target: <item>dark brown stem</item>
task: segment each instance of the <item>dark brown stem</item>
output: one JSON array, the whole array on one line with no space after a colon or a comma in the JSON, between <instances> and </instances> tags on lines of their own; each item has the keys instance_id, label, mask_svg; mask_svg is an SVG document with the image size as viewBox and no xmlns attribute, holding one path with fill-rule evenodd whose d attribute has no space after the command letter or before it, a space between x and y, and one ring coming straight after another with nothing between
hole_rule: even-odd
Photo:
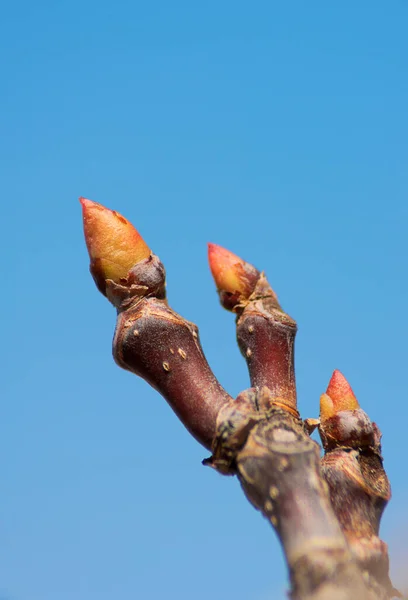
<instances>
[{"instance_id":1,"label":"dark brown stem","mask_svg":"<svg viewBox=\"0 0 408 600\"><path fill-rule=\"evenodd\" d=\"M277 402L297 416L296 388L294 362L294 342L297 329L296 322L283 311L279 304L276 296L262 273L253 293L242 309L237 311L239 315L237 319L237 338L240 349L247 362L252 386L260 389L264 386L268 387Z\"/></svg>"},{"instance_id":2,"label":"dark brown stem","mask_svg":"<svg viewBox=\"0 0 408 600\"><path fill-rule=\"evenodd\" d=\"M329 598L341 592L346 597L390 599L393 592L388 576L388 555L383 543L377 538L379 519L389 490L376 465L376 481L365 481L377 490L376 498L361 504L362 511L354 508L361 534L351 534L356 525L348 516L348 505L340 491L345 478L350 486L350 474L339 464L339 473L330 467L327 475L324 460L323 467L330 489L330 498L320 470L318 447L298 424L294 367L294 341L296 333L296 322L284 313L265 277L261 274L249 299L233 309L237 312L237 337L240 348L247 361L252 384L259 392L250 398L257 411L263 412L268 416L257 423L248 398L248 407L241 398L240 405L251 417L248 423L234 411L232 416L225 407L219 415L219 434L214 449L214 464L221 472L235 468L247 497L271 522L279 536L288 562L294 597L301 598L323 594ZM379 449L372 439L373 435L369 427L368 442L361 434L359 442L371 447L371 457L360 457L361 468L369 469L380 456ZM225 451L225 442L230 424L235 419L235 430L232 436L234 446ZM363 582L369 571L368 565L378 573L376 580L371 578L368 586ZM328 582L328 591L322 592L321 583ZM330 439L331 431L329 425L326 430L326 441ZM243 431L246 437L244 446L237 445L237 438L242 445ZM266 395L273 410L268 413ZM343 451L349 463L353 458ZM352 503L353 494L347 500Z\"/></svg>"},{"instance_id":3,"label":"dark brown stem","mask_svg":"<svg viewBox=\"0 0 408 600\"><path fill-rule=\"evenodd\" d=\"M184 319L167 306L166 301L151 297L141 299L119 314L113 344L113 355L118 365L140 376L161 393L189 431L199 442L209 449L214 438L217 415L220 409L230 398L215 377L208 364L200 344L197 327Z\"/></svg>"},{"instance_id":4,"label":"dark brown stem","mask_svg":"<svg viewBox=\"0 0 408 600\"><path fill-rule=\"evenodd\" d=\"M303 429L302 423L288 412L276 407L273 396L266 387L259 391L249 390L240 394L237 399L222 408L217 421L217 437L213 447L214 453L205 463L225 474L237 474L246 495L252 504L263 514L276 530L284 550L289 569L292 588L291 597L297 600L322 600L345 599L373 600L378 598L366 584L361 571L353 558L332 508L326 486L321 476L319 449Z\"/></svg>"},{"instance_id":5,"label":"dark brown stem","mask_svg":"<svg viewBox=\"0 0 408 600\"><path fill-rule=\"evenodd\" d=\"M390 496L389 484L382 465L379 431L362 410L339 374L333 376L322 405L321 422L302 423L297 410L294 365L294 345L297 325L281 308L263 273L226 250L211 244L209 249L210 263L223 306L237 313L237 335L239 346L247 362L253 387L232 400L218 382L207 363L199 341L197 327L184 319L168 306L165 296L165 270L159 258L152 254L137 232L124 217L82 198L86 239L91 259L91 271L99 289L119 310L112 353L118 365L140 376L161 393L193 436L214 454L204 462L224 474L237 476L248 499L273 526L283 547L289 569L292 600L389 600L396 592L389 581L387 547L378 537L381 514ZM309 438L310 429L317 423L326 453L321 465L318 445Z\"/></svg>"},{"instance_id":6,"label":"dark brown stem","mask_svg":"<svg viewBox=\"0 0 408 600\"><path fill-rule=\"evenodd\" d=\"M393 587L389 578L389 562L387 545L378 536L381 516L391 494L389 482L383 467L381 452L381 434L377 427L362 409L341 411L320 423L319 430L325 452L322 462L322 472L329 486L331 501L336 515L356 560L371 582L372 587L378 586L379 597L392 597L399 594ZM384 591L389 595L381 596Z\"/></svg>"}]
</instances>

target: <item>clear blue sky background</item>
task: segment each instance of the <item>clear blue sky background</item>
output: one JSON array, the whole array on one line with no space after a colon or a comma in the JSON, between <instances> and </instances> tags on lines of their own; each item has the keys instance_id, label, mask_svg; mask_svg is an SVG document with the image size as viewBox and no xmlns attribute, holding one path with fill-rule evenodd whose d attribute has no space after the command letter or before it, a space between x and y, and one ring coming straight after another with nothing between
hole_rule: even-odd
<instances>
[{"instance_id":1,"label":"clear blue sky background","mask_svg":"<svg viewBox=\"0 0 408 600\"><path fill-rule=\"evenodd\" d=\"M189 599L282 600L286 584L285 568L275 534L245 500L235 479L223 478L199 463L208 454L186 433L163 400L141 380L116 367L110 355L115 312L92 284L83 237L79 196L84 195L118 210L132 221L166 265L171 306L199 325L204 349L223 385L234 395L249 385L245 365L234 342L234 318L219 307L206 260L206 241L222 244L266 271L283 304L299 325L296 359L300 409L304 417L317 416L319 398L335 367L346 373L363 407L382 428L385 463L395 494L383 520L382 535L390 546L395 582L400 582L407 528L406 400L407 324L408 5L405 1L281 2L94 1L22 2L5 2L0 19L1 90L0 101L0 153L3 256L0 444L2 489L0 501L0 593L9 600L80 600Z\"/></svg>"}]
</instances>

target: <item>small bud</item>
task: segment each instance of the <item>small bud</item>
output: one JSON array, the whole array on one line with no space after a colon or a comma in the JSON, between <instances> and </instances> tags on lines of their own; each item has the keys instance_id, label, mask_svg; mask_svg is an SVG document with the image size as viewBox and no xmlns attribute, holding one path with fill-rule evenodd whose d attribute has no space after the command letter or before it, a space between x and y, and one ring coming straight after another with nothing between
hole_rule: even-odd
<instances>
[{"instance_id":1,"label":"small bud","mask_svg":"<svg viewBox=\"0 0 408 600\"><path fill-rule=\"evenodd\" d=\"M326 394L322 394L320 397L320 418L322 421L330 418L334 416L336 412L334 408L333 402L331 398Z\"/></svg>"},{"instance_id":2,"label":"small bud","mask_svg":"<svg viewBox=\"0 0 408 600\"><path fill-rule=\"evenodd\" d=\"M106 296L106 280L111 280L116 283L123 283L132 267L143 260L149 258L151 251L138 232L131 223L118 213L90 200L81 197L80 201L82 205L85 240L91 261L90 268L91 273L99 290Z\"/></svg>"},{"instance_id":3,"label":"small bud","mask_svg":"<svg viewBox=\"0 0 408 600\"><path fill-rule=\"evenodd\" d=\"M221 304L228 310L233 310L236 305L243 301L247 300L254 290L260 276L260 272L254 267L223 247L209 243L208 246L208 256L210 268L220 296Z\"/></svg>"},{"instance_id":4,"label":"small bud","mask_svg":"<svg viewBox=\"0 0 408 600\"><path fill-rule=\"evenodd\" d=\"M349 383L340 371L335 370L332 376L325 394L322 394L320 401L320 416L321 420L325 420L333 416L340 411L359 409L359 404Z\"/></svg>"}]
</instances>

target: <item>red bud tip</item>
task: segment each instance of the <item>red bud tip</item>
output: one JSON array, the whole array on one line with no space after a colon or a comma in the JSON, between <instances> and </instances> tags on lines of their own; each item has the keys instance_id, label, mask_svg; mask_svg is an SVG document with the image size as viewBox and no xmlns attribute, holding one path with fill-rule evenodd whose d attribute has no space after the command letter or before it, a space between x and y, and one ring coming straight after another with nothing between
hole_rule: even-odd
<instances>
[{"instance_id":1,"label":"red bud tip","mask_svg":"<svg viewBox=\"0 0 408 600\"><path fill-rule=\"evenodd\" d=\"M356 403L357 401L355 395L350 385L347 380L344 376L339 370L335 370L333 373L326 392L332 399L336 403L340 403L346 398L353 398Z\"/></svg>"},{"instance_id":2,"label":"red bud tip","mask_svg":"<svg viewBox=\"0 0 408 600\"><path fill-rule=\"evenodd\" d=\"M329 418L338 412L346 410L354 410L359 408L359 404L350 385L344 376L339 370L335 370L332 376L325 394L322 395L320 401L320 416L322 420Z\"/></svg>"},{"instance_id":3,"label":"red bud tip","mask_svg":"<svg viewBox=\"0 0 408 600\"><path fill-rule=\"evenodd\" d=\"M82 206L85 239L91 262L90 269L100 291L105 294L105 280L110 279L117 283L125 279L129 271L134 265L150 256L150 250L138 232L129 221L117 212L109 209L100 204L81 197L80 201Z\"/></svg>"},{"instance_id":4,"label":"red bud tip","mask_svg":"<svg viewBox=\"0 0 408 600\"><path fill-rule=\"evenodd\" d=\"M208 243L208 256L210 268L217 287L218 291L236 295L242 299L247 299L252 293L259 278L260 274L256 268L228 250L215 244Z\"/></svg>"}]
</instances>

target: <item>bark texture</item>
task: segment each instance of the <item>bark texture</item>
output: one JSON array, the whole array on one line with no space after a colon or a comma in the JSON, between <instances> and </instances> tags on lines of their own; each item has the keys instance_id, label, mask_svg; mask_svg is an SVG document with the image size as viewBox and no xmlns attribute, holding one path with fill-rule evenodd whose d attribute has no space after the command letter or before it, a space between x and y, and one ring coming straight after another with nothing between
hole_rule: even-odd
<instances>
[{"instance_id":1,"label":"bark texture","mask_svg":"<svg viewBox=\"0 0 408 600\"><path fill-rule=\"evenodd\" d=\"M215 245L209 247L210 264L222 305L237 314L237 340L248 367L252 387L232 399L217 380L207 362L200 344L197 327L169 308L165 293L165 270L160 260L149 249L138 233L123 216L83 198L85 235L91 259L91 272L99 289L119 311L112 351L117 364L143 378L164 397L189 431L213 455L202 462L224 475L236 475L247 498L275 529L286 557L293 600L387 600L399 595L389 580L388 548L379 537L380 517L390 497L390 487L383 465L379 430L360 407L344 377L337 372L321 402L321 419L301 420L297 408L294 362L294 342L297 329L296 322L284 312L263 273L230 252ZM320 448L309 436L315 426L319 429L325 456L320 459ZM132 256L139 256L138 261L129 271L127 265Z\"/></svg>"},{"instance_id":2,"label":"bark texture","mask_svg":"<svg viewBox=\"0 0 408 600\"><path fill-rule=\"evenodd\" d=\"M118 315L116 330L113 343L113 354L117 364L143 378L163 396L192 435L207 449L211 448L215 433L217 416L222 406L231 398L219 383L209 366L200 344L197 327L181 317L169 307L165 301L151 297L142 299Z\"/></svg>"},{"instance_id":3,"label":"bark texture","mask_svg":"<svg viewBox=\"0 0 408 600\"><path fill-rule=\"evenodd\" d=\"M203 462L224 474L237 475L248 499L264 516L275 529L283 548L288 566L291 583L291 596L294 600L329 599L333 598L371 600L391 597L388 590L384 595L381 589L368 583L361 565L356 562L333 509L326 484L321 472L319 447L309 436L301 421L288 412L276 406L268 387L258 391L253 388L240 394L236 400L223 407L218 417L213 457Z\"/></svg>"}]
</instances>

